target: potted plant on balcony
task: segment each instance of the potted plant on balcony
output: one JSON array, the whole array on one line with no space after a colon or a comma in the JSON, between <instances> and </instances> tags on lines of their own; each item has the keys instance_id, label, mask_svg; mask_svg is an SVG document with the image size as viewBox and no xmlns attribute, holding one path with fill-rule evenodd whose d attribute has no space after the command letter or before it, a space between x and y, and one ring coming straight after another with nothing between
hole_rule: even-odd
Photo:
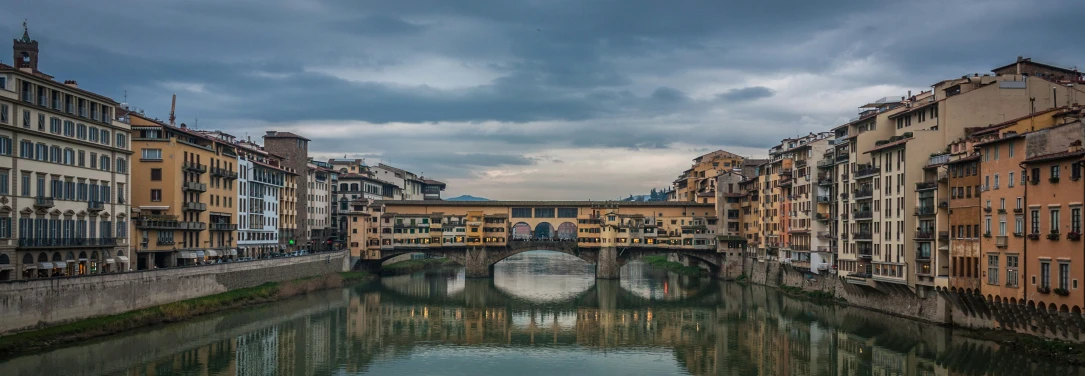
<instances>
[{"instance_id":1,"label":"potted plant on balcony","mask_svg":"<svg viewBox=\"0 0 1085 376\"><path fill-rule=\"evenodd\" d=\"M1038 293L1047 294L1051 292L1051 288L1049 286L1039 285L1041 286L1037 286L1037 291Z\"/></svg>"},{"instance_id":2,"label":"potted plant on balcony","mask_svg":"<svg viewBox=\"0 0 1085 376\"><path fill-rule=\"evenodd\" d=\"M1067 289L1061 288L1056 288L1052 291L1056 294L1062 296L1067 296L1069 295L1069 291Z\"/></svg>"},{"instance_id":3,"label":"potted plant on balcony","mask_svg":"<svg viewBox=\"0 0 1085 376\"><path fill-rule=\"evenodd\" d=\"M1058 240L1059 238L1059 233L1057 230L1053 230L1047 235L1047 239L1050 240Z\"/></svg>"},{"instance_id":4,"label":"potted plant on balcony","mask_svg":"<svg viewBox=\"0 0 1085 376\"><path fill-rule=\"evenodd\" d=\"M1060 179L1059 178L1058 176L1053 176L1049 178L1049 182L1052 183L1058 183Z\"/></svg>"},{"instance_id":5,"label":"potted plant on balcony","mask_svg":"<svg viewBox=\"0 0 1085 376\"><path fill-rule=\"evenodd\" d=\"M983 236L987 238L991 238L992 236L993 235L989 232L985 232Z\"/></svg>"},{"instance_id":6,"label":"potted plant on balcony","mask_svg":"<svg viewBox=\"0 0 1085 376\"><path fill-rule=\"evenodd\" d=\"M1039 238L1039 234L1037 233L1030 233L1029 235L1028 233L1028 238L1032 240L1038 240Z\"/></svg>"},{"instance_id":7,"label":"potted plant on balcony","mask_svg":"<svg viewBox=\"0 0 1085 376\"><path fill-rule=\"evenodd\" d=\"M1077 241L1081 239L1081 233L1076 231L1074 231L1069 233L1068 232L1067 237L1068 239L1073 241Z\"/></svg>"}]
</instances>

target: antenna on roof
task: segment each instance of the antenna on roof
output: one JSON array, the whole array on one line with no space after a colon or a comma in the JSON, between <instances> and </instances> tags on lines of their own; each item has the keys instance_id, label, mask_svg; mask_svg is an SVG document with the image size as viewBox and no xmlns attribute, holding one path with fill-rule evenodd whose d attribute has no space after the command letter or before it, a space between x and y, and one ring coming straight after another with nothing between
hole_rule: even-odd
<instances>
[{"instance_id":1,"label":"antenna on roof","mask_svg":"<svg viewBox=\"0 0 1085 376\"><path fill-rule=\"evenodd\" d=\"M175 124L175 116L176 98L176 94L173 94L172 99L171 110L170 112L169 123L172 126L176 125Z\"/></svg>"}]
</instances>

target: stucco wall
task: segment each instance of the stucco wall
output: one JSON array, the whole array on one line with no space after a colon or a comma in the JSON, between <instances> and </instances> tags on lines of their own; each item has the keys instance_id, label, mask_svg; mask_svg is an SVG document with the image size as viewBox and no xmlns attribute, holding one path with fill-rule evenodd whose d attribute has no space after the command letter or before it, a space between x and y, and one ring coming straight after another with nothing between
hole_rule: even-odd
<instances>
[{"instance_id":1,"label":"stucco wall","mask_svg":"<svg viewBox=\"0 0 1085 376\"><path fill-rule=\"evenodd\" d=\"M0 284L0 334L21 331L96 316L116 314L147 307L224 292L235 289L256 286L264 283L283 281L350 270L345 251L290 258L283 258L195 267L152 270L128 273L66 278L17 281Z\"/></svg>"}]
</instances>

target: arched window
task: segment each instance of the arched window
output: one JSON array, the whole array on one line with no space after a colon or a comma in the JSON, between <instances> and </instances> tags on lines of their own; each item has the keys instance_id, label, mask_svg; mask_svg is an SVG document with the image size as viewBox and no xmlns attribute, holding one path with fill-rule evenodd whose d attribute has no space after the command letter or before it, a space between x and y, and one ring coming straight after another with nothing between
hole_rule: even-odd
<instances>
[{"instance_id":1,"label":"arched window","mask_svg":"<svg viewBox=\"0 0 1085 376\"><path fill-rule=\"evenodd\" d=\"M54 252L52 261L63 261L62 258L61 254L58 252Z\"/></svg>"},{"instance_id":2,"label":"arched window","mask_svg":"<svg viewBox=\"0 0 1085 376\"><path fill-rule=\"evenodd\" d=\"M21 52L22 59L24 63L30 63L30 55L26 52Z\"/></svg>"},{"instance_id":3,"label":"arched window","mask_svg":"<svg viewBox=\"0 0 1085 376\"><path fill-rule=\"evenodd\" d=\"M5 254L0 254L0 265L5 265L10 263L9 256L8 256Z\"/></svg>"},{"instance_id":4,"label":"arched window","mask_svg":"<svg viewBox=\"0 0 1085 376\"><path fill-rule=\"evenodd\" d=\"M352 184L351 185L351 191L358 191L359 189L359 185L356 183Z\"/></svg>"},{"instance_id":5,"label":"arched window","mask_svg":"<svg viewBox=\"0 0 1085 376\"><path fill-rule=\"evenodd\" d=\"M32 255L28 253L24 255L23 262L24 265L30 265L34 263L34 259Z\"/></svg>"},{"instance_id":6,"label":"arched window","mask_svg":"<svg viewBox=\"0 0 1085 376\"><path fill-rule=\"evenodd\" d=\"M513 239L530 239L532 236L532 229L530 225L524 222L520 222L515 224L512 228L512 235Z\"/></svg>"},{"instance_id":7,"label":"arched window","mask_svg":"<svg viewBox=\"0 0 1085 376\"><path fill-rule=\"evenodd\" d=\"M557 235L558 238L564 240L569 240L576 239L577 235L577 228L575 224L571 222L565 222L558 226Z\"/></svg>"},{"instance_id":8,"label":"arched window","mask_svg":"<svg viewBox=\"0 0 1085 376\"><path fill-rule=\"evenodd\" d=\"M41 262L47 262L49 261L48 257L46 253L43 252L39 254L38 261Z\"/></svg>"},{"instance_id":9,"label":"arched window","mask_svg":"<svg viewBox=\"0 0 1085 376\"><path fill-rule=\"evenodd\" d=\"M535 228L535 235L534 233L536 239L549 239L553 237L554 233L553 226L547 222L542 222L537 224Z\"/></svg>"}]
</instances>

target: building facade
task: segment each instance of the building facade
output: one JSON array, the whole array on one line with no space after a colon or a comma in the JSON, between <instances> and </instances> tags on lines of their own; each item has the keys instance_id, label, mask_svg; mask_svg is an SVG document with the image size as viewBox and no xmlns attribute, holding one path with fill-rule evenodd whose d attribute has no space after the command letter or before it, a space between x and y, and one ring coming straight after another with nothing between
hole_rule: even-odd
<instances>
[{"instance_id":1,"label":"building facade","mask_svg":"<svg viewBox=\"0 0 1085 376\"><path fill-rule=\"evenodd\" d=\"M309 201L311 197L309 185L307 180L309 159L308 154L309 139L290 132L267 131L263 138L264 149L268 152L282 157L282 166L284 170L298 174L293 179L288 176L284 184L286 193L281 201L285 213L280 218L291 223L281 223L280 227L283 233L280 237L280 244L286 246L288 250L298 249L310 245L309 220Z\"/></svg>"},{"instance_id":2,"label":"building facade","mask_svg":"<svg viewBox=\"0 0 1085 376\"><path fill-rule=\"evenodd\" d=\"M238 163L239 167L238 190L238 253L243 257L266 257L273 253L283 252L286 248L280 246L280 232L282 198L289 173L281 168L282 158L268 153L257 146L247 142L236 143L239 153Z\"/></svg>"},{"instance_id":3,"label":"building facade","mask_svg":"<svg viewBox=\"0 0 1085 376\"><path fill-rule=\"evenodd\" d=\"M115 111L121 105L110 98L82 89L72 80L61 83L39 70L39 43L31 38L24 22L24 34L13 42L13 66L0 64L0 280L12 280L131 271L129 238L130 130L128 124L114 119Z\"/></svg>"}]
</instances>

